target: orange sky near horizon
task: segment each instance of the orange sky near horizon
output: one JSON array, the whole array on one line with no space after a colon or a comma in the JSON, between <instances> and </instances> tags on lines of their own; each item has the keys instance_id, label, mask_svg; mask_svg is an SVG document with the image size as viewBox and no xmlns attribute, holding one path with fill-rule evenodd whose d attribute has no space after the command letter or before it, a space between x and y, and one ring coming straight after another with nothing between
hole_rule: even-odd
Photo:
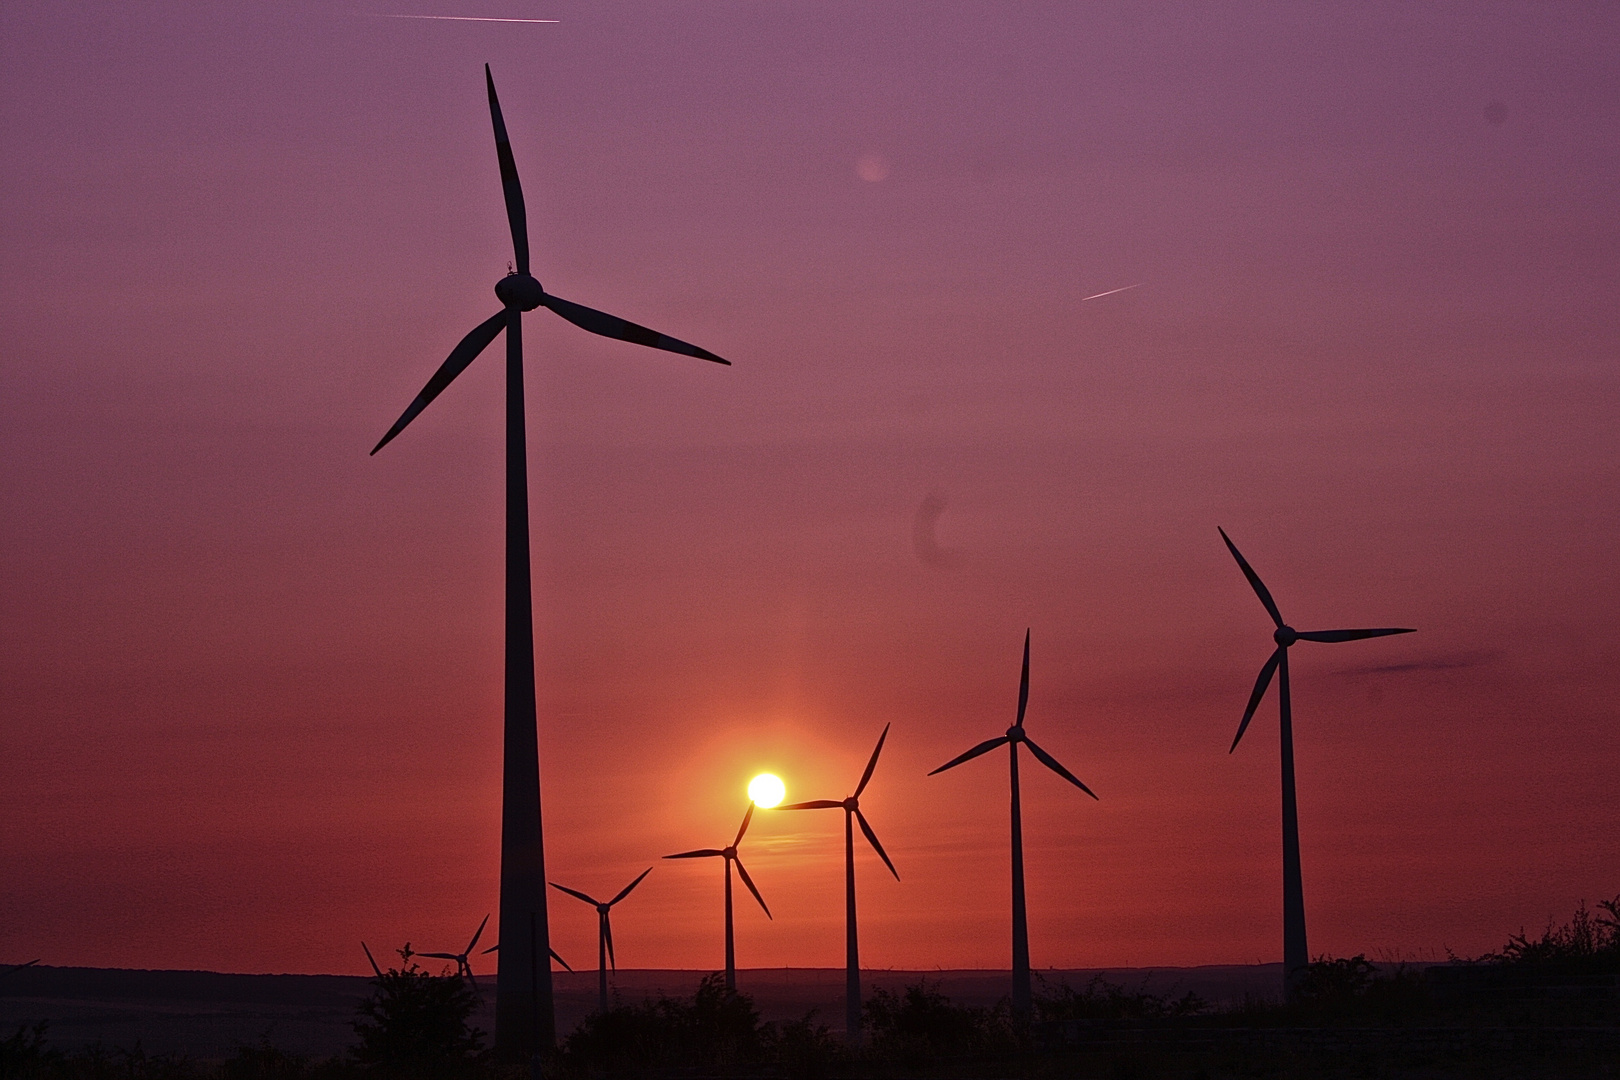
<instances>
[{"instance_id":1,"label":"orange sky near horizon","mask_svg":"<svg viewBox=\"0 0 1620 1080\"><path fill-rule=\"evenodd\" d=\"M550 879L601 896L656 868L613 918L623 966L712 969L721 963L721 866L660 856L730 840L756 772L781 775L791 801L848 795L884 723L893 729L863 807L902 877L859 849L862 961L873 968L1005 967L1010 953L1005 750L932 778L925 773L1013 721L1024 629L1033 632L1029 732L1100 795L1096 803L1024 759L1031 954L1036 968L1270 962L1281 958L1276 697L1228 755L1271 625L1215 533L1224 525L1297 627L1413 626L1418 634L1292 651L1305 895L1312 953L1415 959L1479 953L1620 889L1620 558L1620 302L1620 23L1609 6L1052 5L1018 12L968 5L535 4L489 11L561 22L524 27L377 19L342 5L44 5L0 10L0 589L0 962L361 974L371 947L459 948L496 903L501 713L501 364L492 350L375 459L370 448L460 336L498 307L489 290L510 257L480 67L492 63L527 197L537 277L562 296L634 319L732 358L730 370L594 338L540 311L525 321L544 814ZM836 813L759 813L741 851L775 918L737 896L738 965L836 967L843 961L842 824ZM595 917L561 893L551 905L554 945L579 969L595 963Z\"/></svg>"}]
</instances>

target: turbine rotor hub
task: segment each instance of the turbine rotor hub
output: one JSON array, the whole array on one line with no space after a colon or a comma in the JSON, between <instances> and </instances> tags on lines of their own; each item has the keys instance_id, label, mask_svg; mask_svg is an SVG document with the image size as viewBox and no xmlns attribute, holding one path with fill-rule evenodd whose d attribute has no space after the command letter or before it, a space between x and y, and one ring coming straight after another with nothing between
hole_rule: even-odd
<instances>
[{"instance_id":1,"label":"turbine rotor hub","mask_svg":"<svg viewBox=\"0 0 1620 1080\"><path fill-rule=\"evenodd\" d=\"M735 846L731 846L723 849L722 853L725 858L733 861L737 859L737 849Z\"/></svg>"},{"instance_id":2,"label":"turbine rotor hub","mask_svg":"<svg viewBox=\"0 0 1620 1080\"><path fill-rule=\"evenodd\" d=\"M533 276L527 274L511 273L499 280L494 289L497 296L506 307L515 308L521 311L531 311L541 306L545 295L543 288Z\"/></svg>"},{"instance_id":3,"label":"turbine rotor hub","mask_svg":"<svg viewBox=\"0 0 1620 1080\"><path fill-rule=\"evenodd\" d=\"M596 906L599 913L603 915L607 915L611 906L605 903L598 903Z\"/></svg>"},{"instance_id":4,"label":"turbine rotor hub","mask_svg":"<svg viewBox=\"0 0 1620 1080\"><path fill-rule=\"evenodd\" d=\"M854 811L858 809L858 799L854 795L843 800L842 807L847 811Z\"/></svg>"},{"instance_id":5,"label":"turbine rotor hub","mask_svg":"<svg viewBox=\"0 0 1620 1080\"><path fill-rule=\"evenodd\" d=\"M1024 741L1025 736L1022 728L1016 725L1009 727L1006 731L1005 736L1010 742L1015 743Z\"/></svg>"},{"instance_id":6,"label":"turbine rotor hub","mask_svg":"<svg viewBox=\"0 0 1620 1080\"><path fill-rule=\"evenodd\" d=\"M1274 639L1279 646L1286 648L1294 644L1298 639L1298 632L1291 627L1285 625L1278 628L1274 633Z\"/></svg>"}]
</instances>

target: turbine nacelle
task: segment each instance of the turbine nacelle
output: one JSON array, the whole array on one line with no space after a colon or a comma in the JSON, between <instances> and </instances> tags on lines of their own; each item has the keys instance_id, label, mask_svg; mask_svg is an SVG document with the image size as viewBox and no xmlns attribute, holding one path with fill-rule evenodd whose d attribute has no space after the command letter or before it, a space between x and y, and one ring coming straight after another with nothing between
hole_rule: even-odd
<instances>
[{"instance_id":1,"label":"turbine nacelle","mask_svg":"<svg viewBox=\"0 0 1620 1080\"><path fill-rule=\"evenodd\" d=\"M500 279L494 287L494 291L504 306L526 312L534 310L543 304L546 295L539 281L528 273L513 272Z\"/></svg>"}]
</instances>

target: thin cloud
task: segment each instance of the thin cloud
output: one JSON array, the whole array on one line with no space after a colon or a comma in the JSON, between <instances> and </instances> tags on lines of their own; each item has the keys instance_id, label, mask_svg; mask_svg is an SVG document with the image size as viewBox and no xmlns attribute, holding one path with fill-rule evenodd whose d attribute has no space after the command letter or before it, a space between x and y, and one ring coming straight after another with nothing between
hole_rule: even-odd
<instances>
[{"instance_id":1,"label":"thin cloud","mask_svg":"<svg viewBox=\"0 0 1620 1080\"><path fill-rule=\"evenodd\" d=\"M1354 677L1389 674L1462 670L1486 666L1501 658L1503 654L1497 650L1482 650L1418 659L1390 664L1360 666L1335 670L1332 674L1343 677Z\"/></svg>"},{"instance_id":2,"label":"thin cloud","mask_svg":"<svg viewBox=\"0 0 1620 1080\"><path fill-rule=\"evenodd\" d=\"M1141 287L1147 283L1137 283L1135 284L1126 286L1098 293L1082 298L1080 302L1084 302L1120 293Z\"/></svg>"},{"instance_id":3,"label":"thin cloud","mask_svg":"<svg viewBox=\"0 0 1620 1080\"><path fill-rule=\"evenodd\" d=\"M374 13L376 17L399 19L432 20L437 21L460 21L502 23L557 24L561 20L553 19L539 19L483 17L426 15Z\"/></svg>"}]
</instances>

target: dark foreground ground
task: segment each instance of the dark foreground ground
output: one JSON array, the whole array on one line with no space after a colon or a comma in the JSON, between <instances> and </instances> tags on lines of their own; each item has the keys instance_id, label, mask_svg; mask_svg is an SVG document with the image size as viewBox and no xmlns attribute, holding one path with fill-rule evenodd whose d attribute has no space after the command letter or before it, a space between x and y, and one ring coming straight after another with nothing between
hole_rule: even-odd
<instances>
[{"instance_id":1,"label":"dark foreground ground","mask_svg":"<svg viewBox=\"0 0 1620 1080\"><path fill-rule=\"evenodd\" d=\"M15 972L0 982L0 1036L21 1025L47 1021L50 1045L70 1052L98 1043L129 1048L139 1039L146 1053L216 1058L263 1039L291 1053L320 1058L341 1053L355 1040L351 1026L357 1004L371 992L370 980L359 976L247 975L206 972L40 967ZM1043 976L1081 986L1099 974L1113 982L1159 994L1193 992L1216 1004L1274 995L1281 981L1281 965L1124 969L1047 972ZM738 972L739 991L750 997L764 1021L801 1019L810 1011L837 1033L843 1029L844 972L840 969L751 969ZM959 1005L990 1006L1009 991L1006 971L869 971L863 985L898 991L925 978ZM706 971L624 969L614 977L613 987L626 1003L660 995L691 996ZM597 975L593 972L554 975L559 1035L570 1032L597 1004ZM474 1025L493 1031L493 975L479 981L487 997Z\"/></svg>"},{"instance_id":2,"label":"dark foreground ground","mask_svg":"<svg viewBox=\"0 0 1620 1080\"><path fill-rule=\"evenodd\" d=\"M1264 1002L1280 990L1279 965L1046 973L1047 986L1088 987L1099 976L1118 987L1167 1001L1191 992L1212 1006L1194 1015L1071 1019L1045 1022L1020 1048L939 1050L939 1043L919 1054L893 1043L887 1052L853 1059L836 1047L782 1052L747 1064L627 1069L585 1057L553 1063L552 1080L585 1080L622 1075L668 1080L861 1080L944 1080L1015 1077L1031 1080L1236 1080L1240 1078L1483 1078L1487 1080L1620 1080L1620 984L1613 975L1583 982L1563 978L1503 986L1458 986L1430 979L1402 985L1419 996L1390 1011L1364 997L1348 1010L1298 1014ZM78 1055L68 1080L354 1080L365 1075L352 1066L318 1065L351 1046L356 1005L372 991L369 979L341 976L255 975L39 967L11 973L0 985L0 1036L44 1020L50 1046ZM822 969L740 971L739 985L765 1021L792 1022L809 1014L836 1031L842 1016L842 972ZM900 995L923 980L958 1007L993 1011L1008 987L1005 971L869 972L865 986ZM620 971L615 984L621 1003L692 995L704 972ZM595 1008L595 974L557 975L559 1033L570 1032ZM531 1080L527 1071L482 1066L458 1075L463 1080ZM306 1060L289 1068L242 1051L263 1045ZM88 1068L83 1051L98 1044L113 1051ZM486 1003L476 1025L492 1028L492 1008ZM182 1058L180 1069L160 1060L164 1054Z\"/></svg>"}]
</instances>

